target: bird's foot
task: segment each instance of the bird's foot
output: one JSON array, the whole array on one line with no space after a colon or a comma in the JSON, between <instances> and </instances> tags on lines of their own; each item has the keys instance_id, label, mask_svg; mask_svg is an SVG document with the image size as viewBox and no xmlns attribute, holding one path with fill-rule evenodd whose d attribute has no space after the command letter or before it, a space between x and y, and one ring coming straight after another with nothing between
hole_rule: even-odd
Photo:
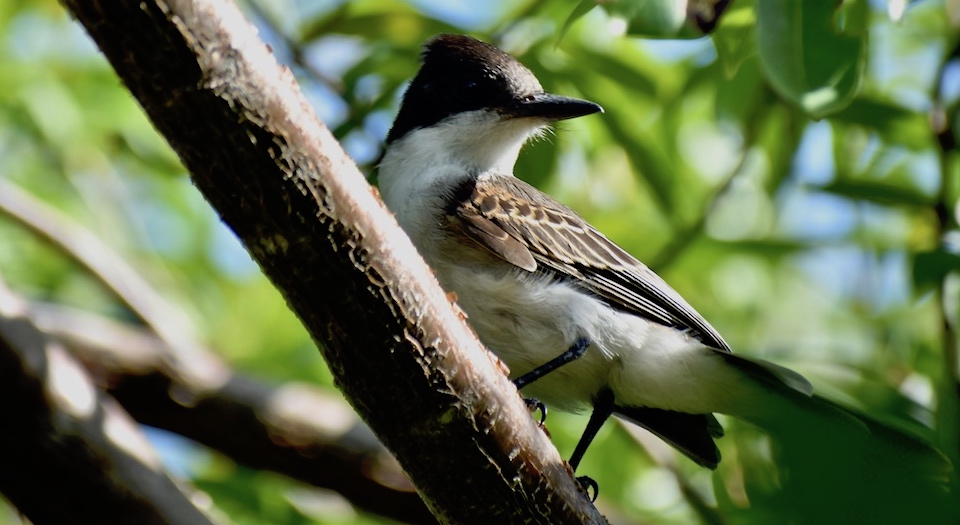
<instances>
[{"instance_id":1,"label":"bird's foot","mask_svg":"<svg viewBox=\"0 0 960 525\"><path fill-rule=\"evenodd\" d=\"M535 398L524 398L524 401L530 411L532 415L539 411L541 415L539 419L538 425L543 428L547 417L547 407L539 400Z\"/></svg>"},{"instance_id":2,"label":"bird's foot","mask_svg":"<svg viewBox=\"0 0 960 525\"><path fill-rule=\"evenodd\" d=\"M589 498L592 490L593 494L591 498L591 502L595 502L599 494L599 487L596 481L591 478L587 476L580 476L576 478L578 483L587 495Z\"/></svg>"}]
</instances>

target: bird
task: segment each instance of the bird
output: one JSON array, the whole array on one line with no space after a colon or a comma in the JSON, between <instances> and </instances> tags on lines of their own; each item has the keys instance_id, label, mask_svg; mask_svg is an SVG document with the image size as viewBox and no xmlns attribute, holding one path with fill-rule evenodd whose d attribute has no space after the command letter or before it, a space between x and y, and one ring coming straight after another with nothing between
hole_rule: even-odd
<instances>
[{"instance_id":1,"label":"bird","mask_svg":"<svg viewBox=\"0 0 960 525\"><path fill-rule=\"evenodd\" d=\"M408 85L385 144L377 175L380 195L447 292L452 294L482 343L507 364L521 393L560 410L592 413L569 462L574 472L603 423L612 415L645 428L701 466L716 469L722 457L715 441L725 433L715 414L721 413L769 427L790 410L827 412L843 420L848 414L813 394L812 386L801 374L771 362L735 354L716 329L659 276L568 207L519 178L513 171L522 147L558 121L603 113L600 105L590 101L545 92L535 75L515 58L496 47L465 35L443 34L430 39L423 47L421 67Z\"/></svg>"}]
</instances>

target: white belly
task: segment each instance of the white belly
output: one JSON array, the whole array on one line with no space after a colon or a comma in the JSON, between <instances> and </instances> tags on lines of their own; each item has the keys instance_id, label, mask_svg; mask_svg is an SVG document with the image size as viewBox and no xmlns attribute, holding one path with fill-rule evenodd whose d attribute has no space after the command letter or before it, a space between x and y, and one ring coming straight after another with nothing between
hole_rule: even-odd
<instances>
[{"instance_id":1,"label":"white belly","mask_svg":"<svg viewBox=\"0 0 960 525\"><path fill-rule=\"evenodd\" d=\"M477 272L469 269L444 267L441 262L437 272L443 285L456 293L458 302L483 343L501 358L510 368L512 378L516 378L560 355L585 336L591 343L583 357L556 370L525 388L523 394L538 398L549 406L569 411L578 411L589 407L595 395L604 385L617 362L617 355L595 338L593 326L611 311L594 299L571 287L550 282L545 278L519 270L503 274Z\"/></svg>"},{"instance_id":2,"label":"white belly","mask_svg":"<svg viewBox=\"0 0 960 525\"><path fill-rule=\"evenodd\" d=\"M595 297L573 286L550 281L547 277L516 270L509 272L479 272L438 262L435 268L446 289L456 292L458 301L481 340L510 367L513 379L553 359L568 349L580 338L585 338L591 343L582 357L552 372L523 389L525 395L538 398L550 407L568 411L578 411L590 408L597 393L604 388L612 389L618 405L661 408L691 413L729 412L746 387L740 373L725 364L716 351L678 331L610 307Z\"/></svg>"}]
</instances>

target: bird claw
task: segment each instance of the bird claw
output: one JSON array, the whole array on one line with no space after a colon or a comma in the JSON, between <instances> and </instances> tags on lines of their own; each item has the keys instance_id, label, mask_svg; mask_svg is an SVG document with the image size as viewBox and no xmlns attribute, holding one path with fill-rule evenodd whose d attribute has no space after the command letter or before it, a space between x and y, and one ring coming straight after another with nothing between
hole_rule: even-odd
<instances>
[{"instance_id":1,"label":"bird claw","mask_svg":"<svg viewBox=\"0 0 960 525\"><path fill-rule=\"evenodd\" d=\"M594 494L591 498L591 502L595 502L599 494L599 487L596 481L591 478L587 476L581 476L576 478L577 482L587 495L590 498L591 488Z\"/></svg>"},{"instance_id":2,"label":"bird claw","mask_svg":"<svg viewBox=\"0 0 960 525\"><path fill-rule=\"evenodd\" d=\"M539 411L541 415L538 425L543 428L547 417L547 407L542 402L535 398L524 398L524 401L528 408L531 412L533 414Z\"/></svg>"}]
</instances>

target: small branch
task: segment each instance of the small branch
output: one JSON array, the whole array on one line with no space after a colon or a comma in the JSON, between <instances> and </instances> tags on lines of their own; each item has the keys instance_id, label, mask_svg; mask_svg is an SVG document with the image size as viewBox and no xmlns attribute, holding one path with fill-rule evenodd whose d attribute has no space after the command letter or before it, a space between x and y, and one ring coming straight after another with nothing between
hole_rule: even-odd
<instances>
[{"instance_id":1,"label":"small branch","mask_svg":"<svg viewBox=\"0 0 960 525\"><path fill-rule=\"evenodd\" d=\"M48 341L25 316L23 305L0 285L0 397L3 401L4 428L0 435L0 450L4 451L0 476L0 491L32 522L38 525L52 524L127 523L167 525L211 524L210 520L182 493L162 469L156 456L137 426L115 402L98 391L80 365L59 346Z\"/></svg>"},{"instance_id":2,"label":"small branch","mask_svg":"<svg viewBox=\"0 0 960 525\"><path fill-rule=\"evenodd\" d=\"M68 349L91 373L100 387L106 389L139 422L176 433L205 445L248 467L274 471L315 486L335 490L361 509L407 523L436 523L396 462L343 401L310 385L290 384L274 388L235 374L222 386L181 382L183 374L172 371L165 342L143 330L90 313L52 304L33 304L29 314L43 330L64 343Z\"/></svg>"}]
</instances>

